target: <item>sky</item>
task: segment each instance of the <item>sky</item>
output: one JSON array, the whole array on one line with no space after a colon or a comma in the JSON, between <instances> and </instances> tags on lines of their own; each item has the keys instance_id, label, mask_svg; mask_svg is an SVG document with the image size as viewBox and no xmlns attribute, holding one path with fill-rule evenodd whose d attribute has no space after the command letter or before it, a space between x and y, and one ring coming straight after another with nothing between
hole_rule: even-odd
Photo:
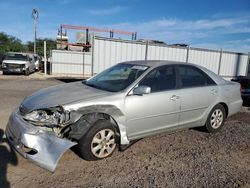
<instances>
[{"instance_id":1,"label":"sky","mask_svg":"<svg viewBox=\"0 0 250 188\"><path fill-rule=\"evenodd\" d=\"M250 0L167 0L73 0L0 0L0 32L15 36L25 42L33 40L33 19L31 13L33 8L37 8L39 15L37 29L38 31L37 36L43 38L50 38L55 39L59 28L61 24L67 24L81 26L90 26L102 28L118 29L138 32L138 39L151 39L164 41L168 44L179 43L183 43L188 44L193 47L199 47L213 49L221 49L229 51L244 52L250 52ZM76 31L68 31L71 41L75 41L75 35Z\"/></svg>"}]
</instances>

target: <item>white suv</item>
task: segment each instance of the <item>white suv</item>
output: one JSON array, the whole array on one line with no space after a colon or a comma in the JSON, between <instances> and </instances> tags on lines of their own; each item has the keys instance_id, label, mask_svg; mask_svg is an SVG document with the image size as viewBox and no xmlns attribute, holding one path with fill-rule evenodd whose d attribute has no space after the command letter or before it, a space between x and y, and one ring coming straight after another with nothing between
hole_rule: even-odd
<instances>
[{"instance_id":1,"label":"white suv","mask_svg":"<svg viewBox=\"0 0 250 188\"><path fill-rule=\"evenodd\" d=\"M2 68L3 74L10 73L24 73L25 75L29 75L30 73L35 71L35 63L34 56L30 54L26 53L8 52L2 64Z\"/></svg>"}]
</instances>

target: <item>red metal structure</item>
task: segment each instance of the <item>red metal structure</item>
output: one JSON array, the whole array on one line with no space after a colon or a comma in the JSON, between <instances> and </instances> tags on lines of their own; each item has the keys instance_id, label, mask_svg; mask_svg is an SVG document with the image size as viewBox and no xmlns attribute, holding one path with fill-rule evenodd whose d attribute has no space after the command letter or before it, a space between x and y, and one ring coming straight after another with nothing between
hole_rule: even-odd
<instances>
[{"instance_id":1,"label":"red metal structure","mask_svg":"<svg viewBox=\"0 0 250 188\"><path fill-rule=\"evenodd\" d=\"M84 30L86 31L86 35L89 31L102 32L106 32L110 33L110 36L112 39L115 33L118 34L126 35L130 35L132 36L132 40L136 40L137 36L137 33L135 32L126 31L120 30L108 29L104 29L92 27L82 26L78 26L68 25L62 24L61 27L61 32L63 28L66 29L80 30Z\"/></svg>"},{"instance_id":2,"label":"red metal structure","mask_svg":"<svg viewBox=\"0 0 250 188\"><path fill-rule=\"evenodd\" d=\"M135 32L126 31L120 30L108 29L104 29L92 27L82 26L75 26L71 25L61 24L60 28L60 32L59 32L61 37L60 44L62 49L62 45L71 46L81 46L86 48L84 49L88 51L91 46L90 42L89 41L89 33L90 31L99 32L103 32L108 33L110 34L110 38L113 38L114 36L114 34L126 35L130 35L132 36L132 40L136 40L137 36L137 33ZM86 31L86 44L74 44L66 42L63 42L62 38L63 36L63 29L80 30Z\"/></svg>"}]
</instances>

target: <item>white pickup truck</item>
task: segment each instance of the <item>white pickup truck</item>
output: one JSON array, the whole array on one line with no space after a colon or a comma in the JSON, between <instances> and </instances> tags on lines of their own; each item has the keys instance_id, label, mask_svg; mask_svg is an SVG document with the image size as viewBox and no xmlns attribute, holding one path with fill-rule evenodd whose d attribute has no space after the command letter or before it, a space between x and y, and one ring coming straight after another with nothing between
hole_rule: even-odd
<instances>
[{"instance_id":1,"label":"white pickup truck","mask_svg":"<svg viewBox=\"0 0 250 188\"><path fill-rule=\"evenodd\" d=\"M12 73L22 73L26 75L28 75L36 70L35 63L35 59L33 54L26 53L12 52L8 52L6 56L2 63L2 68L3 74Z\"/></svg>"}]
</instances>

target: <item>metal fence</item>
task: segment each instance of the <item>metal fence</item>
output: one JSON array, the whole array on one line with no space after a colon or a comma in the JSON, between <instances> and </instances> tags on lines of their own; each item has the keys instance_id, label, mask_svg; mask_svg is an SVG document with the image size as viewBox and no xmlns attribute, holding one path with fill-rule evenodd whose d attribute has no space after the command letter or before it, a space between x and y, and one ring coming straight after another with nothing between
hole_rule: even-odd
<instances>
[{"instance_id":1,"label":"metal fence","mask_svg":"<svg viewBox=\"0 0 250 188\"><path fill-rule=\"evenodd\" d=\"M70 74L83 75L87 77L89 77L91 76L92 64L92 54L88 52L79 52L60 50L52 50L52 74Z\"/></svg>"},{"instance_id":2,"label":"metal fence","mask_svg":"<svg viewBox=\"0 0 250 188\"><path fill-rule=\"evenodd\" d=\"M145 52L146 48L145 44L137 42L125 41L119 41L111 39L104 40L100 38L95 38L94 45L94 51L93 56L94 54L93 63L93 73L95 74L107 68L120 62L132 60L141 60L145 59Z\"/></svg>"},{"instance_id":3,"label":"metal fence","mask_svg":"<svg viewBox=\"0 0 250 188\"><path fill-rule=\"evenodd\" d=\"M120 62L134 60L165 60L178 61L197 64L203 66L224 77L225 78L230 79L238 75L247 75L249 62L249 55L244 53L226 52L222 50L212 50L188 47L181 47L166 45L151 44L146 42L140 42L136 41L115 39L99 37L93 37L92 52L87 53L52 50L52 73L81 74L85 76L89 76L100 72L103 70Z\"/></svg>"},{"instance_id":4,"label":"metal fence","mask_svg":"<svg viewBox=\"0 0 250 188\"><path fill-rule=\"evenodd\" d=\"M212 50L197 48L181 47L165 45L148 44L144 42L127 41L121 40L96 37L94 43L94 68L93 66L94 73L98 73L104 69L119 62L131 60L140 60L144 59L151 60L163 60L178 61L197 64L203 66L224 77L229 79L235 76L240 75L247 75L249 60L248 54L240 53L229 52L225 52L221 50Z\"/></svg>"}]
</instances>

